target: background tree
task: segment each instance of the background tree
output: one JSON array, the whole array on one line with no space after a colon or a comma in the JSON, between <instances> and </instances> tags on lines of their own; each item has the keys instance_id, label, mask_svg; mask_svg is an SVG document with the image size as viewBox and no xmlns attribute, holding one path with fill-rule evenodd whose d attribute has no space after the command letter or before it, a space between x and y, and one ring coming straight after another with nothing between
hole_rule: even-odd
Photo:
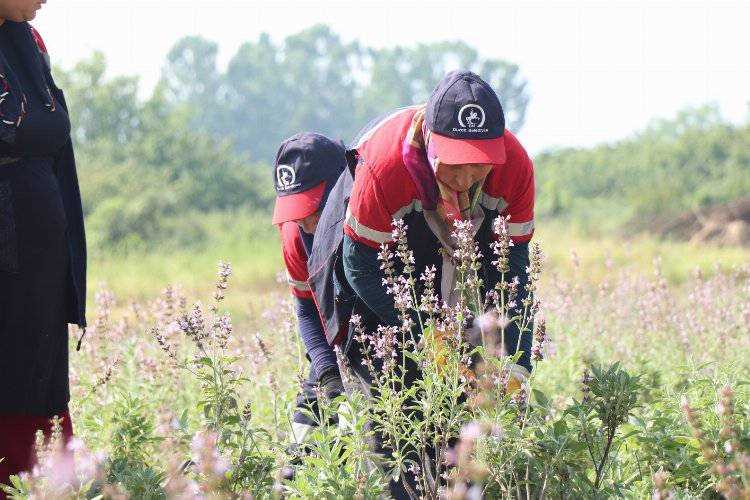
<instances>
[{"instance_id":1,"label":"background tree","mask_svg":"<svg viewBox=\"0 0 750 500\"><path fill-rule=\"evenodd\" d=\"M392 109L425 101L442 76L451 69L468 68L480 73L499 93L505 110L509 128L516 132L522 127L529 98L518 66L504 61L480 58L477 51L462 42L444 42L418 45L414 48L399 47L380 49L363 48L357 42L345 43L327 26L317 25L286 38L276 45L267 33L261 34L256 42L247 42L240 47L222 74L216 67L216 45L198 37L188 37L179 41L169 55L162 82L171 104L192 110L195 128L218 137L231 139L238 151L258 160L272 162L280 141L296 132L310 130L348 141L370 120Z\"/></svg>"},{"instance_id":2,"label":"background tree","mask_svg":"<svg viewBox=\"0 0 750 500\"><path fill-rule=\"evenodd\" d=\"M195 104L203 102L212 102L218 98L218 94L220 81L217 69L218 44L199 36L188 36L178 41L168 53L166 63L162 71L162 83L166 100L174 102L189 102Z\"/></svg>"},{"instance_id":3,"label":"background tree","mask_svg":"<svg viewBox=\"0 0 750 500\"><path fill-rule=\"evenodd\" d=\"M80 62L69 72L56 72L58 84L65 89L66 101L69 107L74 113L72 133L75 140L83 144L90 144L102 141L108 141L123 145L128 143L136 137L140 123L141 103L138 98L138 77L121 76L105 79L106 63L103 53L95 52L91 58Z\"/></svg>"},{"instance_id":4,"label":"background tree","mask_svg":"<svg viewBox=\"0 0 750 500\"><path fill-rule=\"evenodd\" d=\"M493 87L499 96L506 115L507 127L516 133L522 128L529 99L526 90L526 82L520 75L518 65L494 59L481 59L476 51L463 42L438 42L427 44L420 44L413 48L396 47L369 51L368 63L369 67L369 83L364 86L358 111L359 122L363 124L386 110L416 103L425 102L441 78L449 71L461 68L471 70L477 73Z\"/></svg>"}]
</instances>

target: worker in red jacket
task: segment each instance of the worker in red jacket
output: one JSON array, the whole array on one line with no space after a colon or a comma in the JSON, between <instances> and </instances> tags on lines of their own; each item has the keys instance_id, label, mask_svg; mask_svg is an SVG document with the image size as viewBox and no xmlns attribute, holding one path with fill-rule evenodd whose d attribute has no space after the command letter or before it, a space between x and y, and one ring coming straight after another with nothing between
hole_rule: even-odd
<instances>
[{"instance_id":1,"label":"worker in red jacket","mask_svg":"<svg viewBox=\"0 0 750 500\"><path fill-rule=\"evenodd\" d=\"M420 276L428 266L436 266L436 289L441 299L451 304L456 302L456 268L451 256L456 244L451 237L455 221L468 220L473 222L474 236L482 256L480 274L486 291L493 289L500 277L490 245L496 238L492 222L499 216L509 216L509 232L514 244L510 250L510 276L519 278L519 307L526 294L524 287L528 279L529 251L528 244L534 232L534 170L532 162L517 138L505 128L504 114L498 96L478 75L467 71L456 71L447 74L437 86L426 104L400 109L374 122L355 141L354 147L358 158L343 236L343 265L346 279L356 295L353 312L361 317L366 331L375 333L378 325L400 325L393 297L385 291L378 251L381 244L391 241L394 219L402 219L408 228L407 241L414 258L414 276ZM507 355L515 354L517 344L523 352L510 374L517 383L523 383L530 373L531 330L521 331L512 323L504 332ZM372 385L372 375L361 357L362 347L351 330L343 350L350 365L366 389ZM400 484L391 484L391 494L397 498L407 495Z\"/></svg>"},{"instance_id":2,"label":"worker in red jacket","mask_svg":"<svg viewBox=\"0 0 750 500\"><path fill-rule=\"evenodd\" d=\"M310 361L309 374L303 384L297 399L297 406L292 425L294 452L303 452L300 448L310 430L318 424L319 415L318 402L318 387L331 399L342 393L343 388L335 354L332 347L327 341L321 321L308 281L308 257L311 251L320 214L335 183L347 164L343 145L335 142L322 135L313 133L299 133L285 140L279 148L274 166L274 182L277 195L272 222L279 227L281 234L282 252L291 292L294 298L299 333ZM293 468L286 467L283 474L293 476Z\"/></svg>"}]
</instances>

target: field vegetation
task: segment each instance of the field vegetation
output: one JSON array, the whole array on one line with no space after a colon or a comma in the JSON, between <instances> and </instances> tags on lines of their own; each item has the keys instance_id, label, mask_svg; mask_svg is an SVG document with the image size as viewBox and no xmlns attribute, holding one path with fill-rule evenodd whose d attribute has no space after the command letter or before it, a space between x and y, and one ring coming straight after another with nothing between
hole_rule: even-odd
<instances>
[{"instance_id":1,"label":"field vegetation","mask_svg":"<svg viewBox=\"0 0 750 500\"><path fill-rule=\"evenodd\" d=\"M439 365L427 346L414 347L415 356L432 368L428 399L435 418L453 416L423 436L455 436L444 452L455 459L451 466L434 470L446 476L442 491L422 473L424 492L468 499L480 487L489 498L542 496L574 498L606 496L676 498L712 497L743 498L748 488L747 453L750 446L748 336L750 273L746 263L666 277L663 269L687 266L658 258L651 266L615 264L611 258L574 251L565 259L541 261L545 269L536 296L546 329L536 332L537 361L529 390L523 397L496 393L468 407L456 404L464 387L449 376L462 373L458 349ZM118 295L99 287L92 305L92 322L80 352L72 354L73 410L77 436L75 478L60 473L70 464L49 450L46 465L16 484L18 496L127 495L136 498L177 498L247 496L373 498L385 488L392 461L375 468L367 445L366 416L405 396L397 393L373 402L357 395L337 402L339 418L348 417L349 427L324 425L314 439L314 451L291 484L280 481L278 471L286 461L292 403L306 364L297 338L288 292L266 280L262 286L222 265L213 285L196 283L184 287L175 283L145 297ZM217 273L215 264L204 269L178 275L199 279ZM393 420L406 430L416 422L397 412ZM498 378L507 359L484 353L495 364ZM424 471L424 464L405 463L403 470ZM490 372L481 372L480 381L494 381ZM129 278L114 287L127 290Z\"/></svg>"}]
</instances>

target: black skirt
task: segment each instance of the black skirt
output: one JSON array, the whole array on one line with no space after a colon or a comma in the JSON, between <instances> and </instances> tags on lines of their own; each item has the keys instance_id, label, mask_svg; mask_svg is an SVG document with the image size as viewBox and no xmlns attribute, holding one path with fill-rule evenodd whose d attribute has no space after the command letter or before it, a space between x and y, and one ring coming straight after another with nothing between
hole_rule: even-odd
<instances>
[{"instance_id":1,"label":"black skirt","mask_svg":"<svg viewBox=\"0 0 750 500\"><path fill-rule=\"evenodd\" d=\"M68 366L68 330L66 318L70 298L67 292L70 274L69 253L65 214L58 180L53 171L53 161L51 157L39 158L25 158L11 164L0 166L0 238L4 249L0 261L0 414L51 415L65 410L69 399Z\"/></svg>"}]
</instances>

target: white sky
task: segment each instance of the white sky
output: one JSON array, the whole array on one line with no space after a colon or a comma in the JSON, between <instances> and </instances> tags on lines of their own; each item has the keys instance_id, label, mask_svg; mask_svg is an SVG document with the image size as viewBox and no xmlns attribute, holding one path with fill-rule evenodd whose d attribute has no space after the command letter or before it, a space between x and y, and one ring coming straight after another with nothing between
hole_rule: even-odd
<instances>
[{"instance_id":1,"label":"white sky","mask_svg":"<svg viewBox=\"0 0 750 500\"><path fill-rule=\"evenodd\" d=\"M736 122L747 118L750 99L750 1L501 1L374 1L124 0L48 0L34 23L47 42L53 61L67 68L96 49L105 52L112 74L138 74L147 90L157 81L166 54L176 40L186 35L199 34L220 43L220 63L225 64L243 41L254 40L265 30L276 41L320 21L329 25L347 41L357 39L369 46L409 45L422 41L461 39L478 49L482 56L506 59L518 63L529 84L531 102L520 138L532 153L551 146L586 145L619 139L646 125L654 117L669 117L683 107L717 101L725 115Z\"/></svg>"}]
</instances>

